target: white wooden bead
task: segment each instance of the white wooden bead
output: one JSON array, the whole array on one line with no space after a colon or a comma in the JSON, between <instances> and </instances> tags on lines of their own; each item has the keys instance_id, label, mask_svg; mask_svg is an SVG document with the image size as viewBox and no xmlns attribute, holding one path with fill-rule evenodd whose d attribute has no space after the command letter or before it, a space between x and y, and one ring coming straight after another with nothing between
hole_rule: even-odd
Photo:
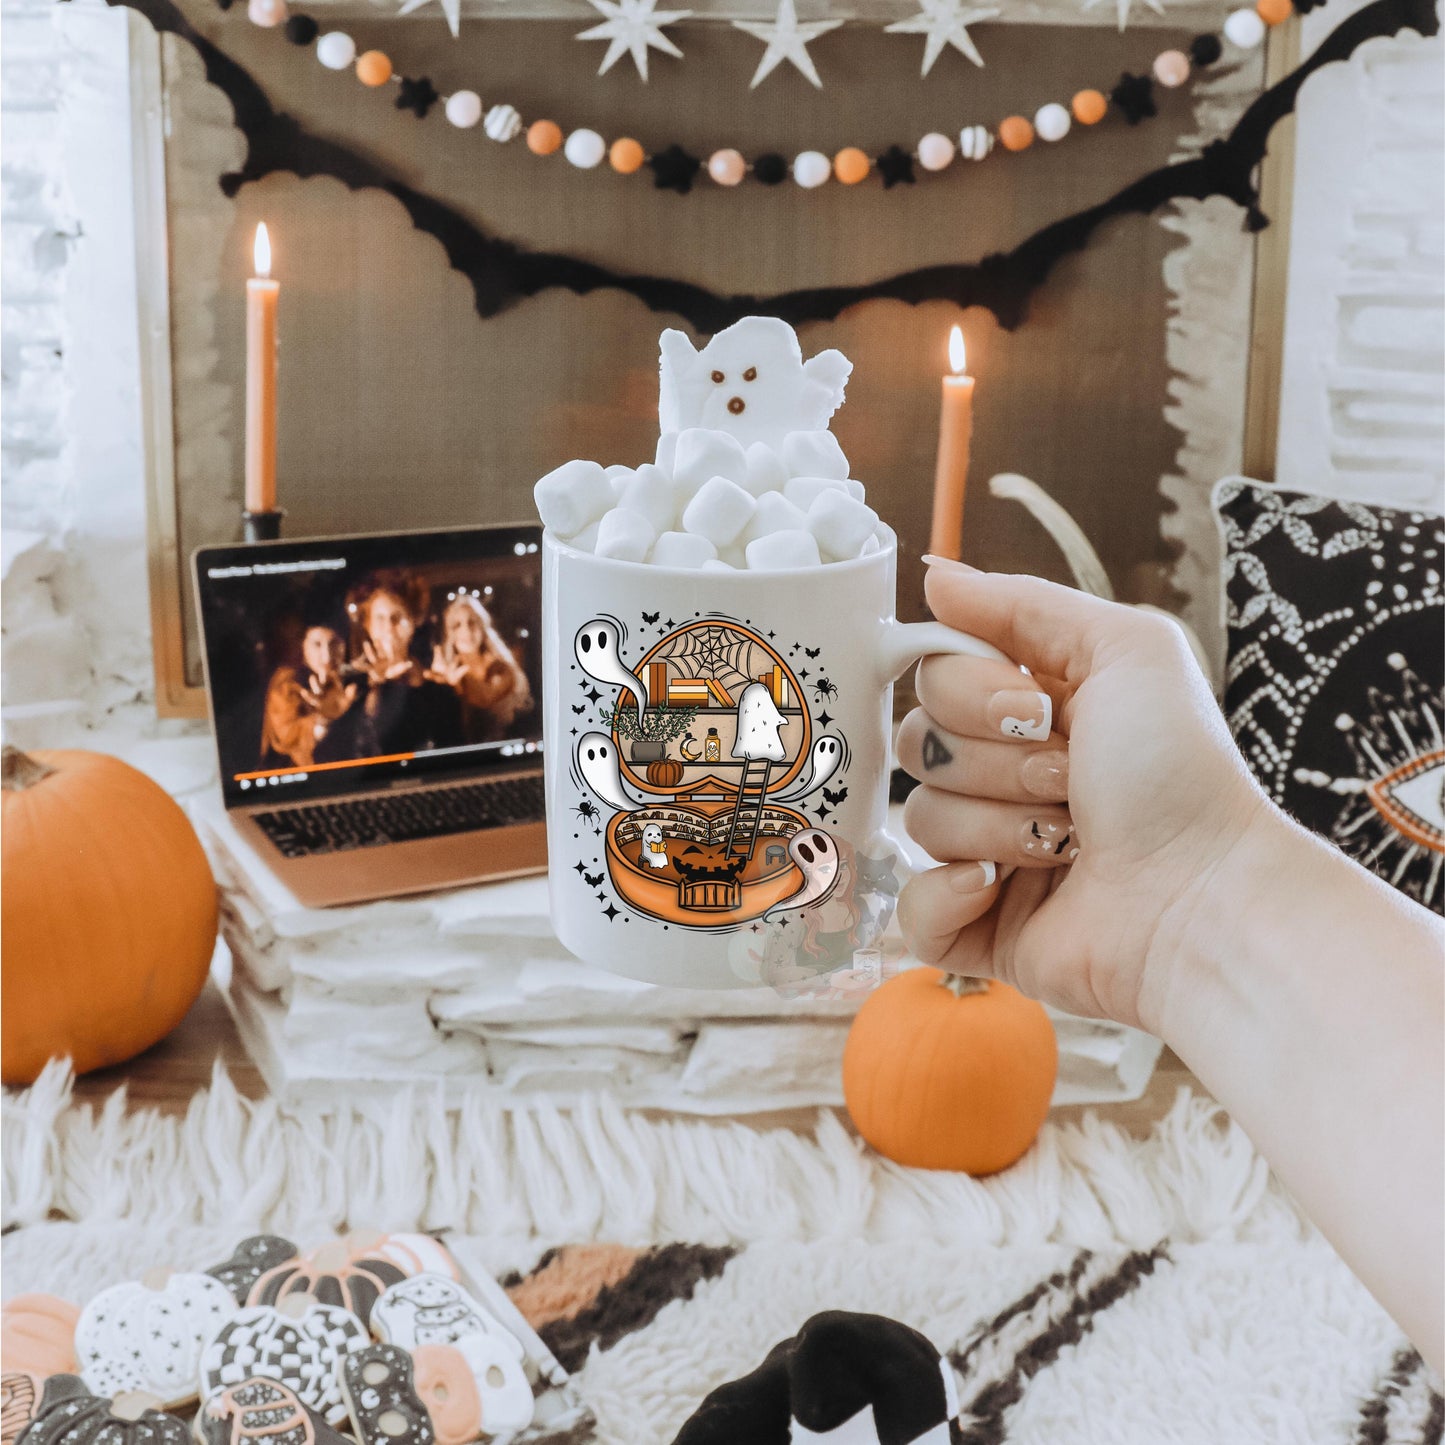
<instances>
[{"instance_id":1,"label":"white wooden bead","mask_svg":"<svg viewBox=\"0 0 1445 1445\"><path fill-rule=\"evenodd\" d=\"M346 33L339 31L333 31L322 35L316 45L317 60L326 68L337 71L346 69L355 61L356 47L354 40Z\"/></svg>"},{"instance_id":2,"label":"white wooden bead","mask_svg":"<svg viewBox=\"0 0 1445 1445\"><path fill-rule=\"evenodd\" d=\"M1047 142L1056 142L1062 139L1068 134L1071 124L1070 112L1062 105L1057 103L1049 103L1039 109L1034 118L1034 131L1040 139Z\"/></svg>"},{"instance_id":3,"label":"white wooden bead","mask_svg":"<svg viewBox=\"0 0 1445 1445\"><path fill-rule=\"evenodd\" d=\"M1226 38L1240 49L1253 49L1263 41L1267 30L1267 26L1256 10L1242 8L1231 13L1226 19L1223 27Z\"/></svg>"},{"instance_id":4,"label":"white wooden bead","mask_svg":"<svg viewBox=\"0 0 1445 1445\"><path fill-rule=\"evenodd\" d=\"M934 132L922 137L918 143L917 152L919 162L924 169L931 172L937 172L946 169L955 156L955 145L949 137L940 133Z\"/></svg>"},{"instance_id":5,"label":"white wooden bead","mask_svg":"<svg viewBox=\"0 0 1445 1445\"><path fill-rule=\"evenodd\" d=\"M983 125L974 125L961 129L959 137L959 150L962 157L969 160L980 161L990 153L994 145L994 135Z\"/></svg>"},{"instance_id":6,"label":"white wooden bead","mask_svg":"<svg viewBox=\"0 0 1445 1445\"><path fill-rule=\"evenodd\" d=\"M521 117L515 108L506 104L498 104L487 111L484 123L484 129L489 138L502 143L510 141L520 132L522 125Z\"/></svg>"},{"instance_id":7,"label":"white wooden bead","mask_svg":"<svg viewBox=\"0 0 1445 1445\"><path fill-rule=\"evenodd\" d=\"M598 165L605 157L607 148L603 137L595 131L585 128L574 131L567 137L564 147L564 155L571 164L580 169L591 169Z\"/></svg>"},{"instance_id":8,"label":"white wooden bead","mask_svg":"<svg viewBox=\"0 0 1445 1445\"><path fill-rule=\"evenodd\" d=\"M466 129L473 127L481 120L483 109L481 99L475 91L463 90L455 93L448 98L445 105L445 114L448 121L457 128Z\"/></svg>"},{"instance_id":9,"label":"white wooden bead","mask_svg":"<svg viewBox=\"0 0 1445 1445\"><path fill-rule=\"evenodd\" d=\"M793 164L793 177L796 183L806 189L817 188L825 183L831 175L832 165L830 159L821 152L811 150L799 153Z\"/></svg>"}]
</instances>

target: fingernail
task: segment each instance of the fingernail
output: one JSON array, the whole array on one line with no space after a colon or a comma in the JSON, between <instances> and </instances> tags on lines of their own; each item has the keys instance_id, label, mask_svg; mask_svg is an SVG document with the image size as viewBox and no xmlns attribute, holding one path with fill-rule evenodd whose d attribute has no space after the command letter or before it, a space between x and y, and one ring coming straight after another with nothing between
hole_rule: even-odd
<instances>
[{"instance_id":1,"label":"fingernail","mask_svg":"<svg viewBox=\"0 0 1445 1445\"><path fill-rule=\"evenodd\" d=\"M997 880L997 865L991 861L972 861L950 865L947 874L947 882L954 893L969 894L977 892L992 885Z\"/></svg>"},{"instance_id":2,"label":"fingernail","mask_svg":"<svg viewBox=\"0 0 1445 1445\"><path fill-rule=\"evenodd\" d=\"M1021 833L1021 846L1024 853L1034 858L1053 860L1061 858L1071 862L1077 854L1072 822L1049 819L1031 819L1024 826Z\"/></svg>"},{"instance_id":3,"label":"fingernail","mask_svg":"<svg viewBox=\"0 0 1445 1445\"><path fill-rule=\"evenodd\" d=\"M980 569L956 559L947 558L932 554L922 554L922 560L926 566L937 567L947 570L974 574L979 573Z\"/></svg>"},{"instance_id":4,"label":"fingernail","mask_svg":"<svg viewBox=\"0 0 1445 1445\"><path fill-rule=\"evenodd\" d=\"M1068 775L1069 757L1067 752L1062 750L1051 750L1032 754L1024 760L1021 766L1021 780L1026 790L1035 796L1053 801L1065 801L1068 796Z\"/></svg>"},{"instance_id":5,"label":"fingernail","mask_svg":"<svg viewBox=\"0 0 1445 1445\"><path fill-rule=\"evenodd\" d=\"M986 713L989 723L1006 738L1040 741L1049 737L1052 723L1052 700L1047 694L1035 691L1005 690L994 694L988 703Z\"/></svg>"}]
</instances>

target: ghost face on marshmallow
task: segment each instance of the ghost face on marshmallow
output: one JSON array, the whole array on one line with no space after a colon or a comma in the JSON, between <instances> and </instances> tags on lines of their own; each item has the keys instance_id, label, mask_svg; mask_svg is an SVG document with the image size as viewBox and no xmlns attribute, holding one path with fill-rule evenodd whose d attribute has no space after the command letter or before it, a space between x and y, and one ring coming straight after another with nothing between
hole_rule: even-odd
<instances>
[{"instance_id":1,"label":"ghost face on marshmallow","mask_svg":"<svg viewBox=\"0 0 1445 1445\"><path fill-rule=\"evenodd\" d=\"M777 451L790 432L823 431L842 402L852 364L837 350L824 351L805 362L793 327L777 318L754 316L739 321L717 334L699 351L681 331L668 329L660 337L661 366L660 421L663 434L699 427L731 433L745 448L760 441Z\"/></svg>"}]
</instances>

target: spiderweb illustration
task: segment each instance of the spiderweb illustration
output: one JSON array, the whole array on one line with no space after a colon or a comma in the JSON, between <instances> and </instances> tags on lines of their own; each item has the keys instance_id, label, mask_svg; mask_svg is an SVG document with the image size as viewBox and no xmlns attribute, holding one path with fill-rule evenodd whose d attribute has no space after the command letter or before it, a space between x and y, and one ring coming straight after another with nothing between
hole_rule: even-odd
<instances>
[{"instance_id":1,"label":"spiderweb illustration","mask_svg":"<svg viewBox=\"0 0 1445 1445\"><path fill-rule=\"evenodd\" d=\"M735 696L755 678L755 673L763 664L756 662L755 653L767 654L747 635L725 626L710 626L698 628L676 635L657 656L664 657L684 675L712 676Z\"/></svg>"}]
</instances>

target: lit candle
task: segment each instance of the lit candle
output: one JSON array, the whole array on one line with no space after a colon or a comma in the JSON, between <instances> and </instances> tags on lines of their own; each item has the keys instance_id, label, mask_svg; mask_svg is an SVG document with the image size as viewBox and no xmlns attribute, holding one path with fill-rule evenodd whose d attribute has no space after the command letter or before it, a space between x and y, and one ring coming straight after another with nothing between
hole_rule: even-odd
<instances>
[{"instance_id":1,"label":"lit candle","mask_svg":"<svg viewBox=\"0 0 1445 1445\"><path fill-rule=\"evenodd\" d=\"M953 325L949 339L949 360L953 373L942 378L942 401L936 466L930 553L955 560L961 559L963 516L971 443L973 398L975 379L965 373L966 357L961 327Z\"/></svg>"},{"instance_id":2,"label":"lit candle","mask_svg":"<svg viewBox=\"0 0 1445 1445\"><path fill-rule=\"evenodd\" d=\"M276 509L275 459L276 451L276 420L277 310L280 284L270 277L271 261L270 242L264 222L257 226L254 248L255 275L247 280L247 335L245 509L255 514Z\"/></svg>"}]
</instances>

